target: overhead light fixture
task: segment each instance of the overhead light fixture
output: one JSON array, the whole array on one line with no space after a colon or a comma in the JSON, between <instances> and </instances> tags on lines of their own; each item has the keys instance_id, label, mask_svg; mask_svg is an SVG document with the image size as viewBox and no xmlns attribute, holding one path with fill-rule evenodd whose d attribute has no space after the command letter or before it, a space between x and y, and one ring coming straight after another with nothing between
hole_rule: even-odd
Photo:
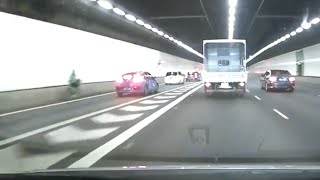
<instances>
[{"instance_id":1,"label":"overhead light fixture","mask_svg":"<svg viewBox=\"0 0 320 180\"><path fill-rule=\"evenodd\" d=\"M296 33L300 33L304 30L303 29L302 27L298 27L296 30Z\"/></svg>"},{"instance_id":2,"label":"overhead light fixture","mask_svg":"<svg viewBox=\"0 0 320 180\"><path fill-rule=\"evenodd\" d=\"M286 34L285 37L286 39L290 38L290 34Z\"/></svg>"},{"instance_id":3,"label":"overhead light fixture","mask_svg":"<svg viewBox=\"0 0 320 180\"><path fill-rule=\"evenodd\" d=\"M144 27L149 30L152 29L152 26L148 24L145 24Z\"/></svg>"},{"instance_id":4,"label":"overhead light fixture","mask_svg":"<svg viewBox=\"0 0 320 180\"><path fill-rule=\"evenodd\" d=\"M105 0L98 0L97 2L99 6L103 7L103 8L108 10L113 9L113 8L112 4Z\"/></svg>"},{"instance_id":5,"label":"overhead light fixture","mask_svg":"<svg viewBox=\"0 0 320 180\"><path fill-rule=\"evenodd\" d=\"M169 40L174 41L175 39L173 37L169 37Z\"/></svg>"},{"instance_id":6,"label":"overhead light fixture","mask_svg":"<svg viewBox=\"0 0 320 180\"><path fill-rule=\"evenodd\" d=\"M113 12L114 12L119 15L122 16L126 15L124 14L126 13L122 10L118 8L113 8Z\"/></svg>"},{"instance_id":7,"label":"overhead light fixture","mask_svg":"<svg viewBox=\"0 0 320 180\"><path fill-rule=\"evenodd\" d=\"M297 33L294 31L293 30L290 34L291 36L295 36Z\"/></svg>"},{"instance_id":8,"label":"overhead light fixture","mask_svg":"<svg viewBox=\"0 0 320 180\"><path fill-rule=\"evenodd\" d=\"M134 16L130 14L126 14L125 16L128 20L132 21L136 21L136 17L134 17Z\"/></svg>"},{"instance_id":9,"label":"overhead light fixture","mask_svg":"<svg viewBox=\"0 0 320 180\"><path fill-rule=\"evenodd\" d=\"M164 37L168 39L170 37L166 34L164 34Z\"/></svg>"},{"instance_id":10,"label":"overhead light fixture","mask_svg":"<svg viewBox=\"0 0 320 180\"><path fill-rule=\"evenodd\" d=\"M315 19L311 20L311 24L318 24L320 22L320 18L316 17L318 18L313 18Z\"/></svg>"},{"instance_id":11,"label":"overhead light fixture","mask_svg":"<svg viewBox=\"0 0 320 180\"><path fill-rule=\"evenodd\" d=\"M229 16L228 21L229 19L228 28L228 39L233 39L234 30L235 18L235 14L237 2L237 0L229 0Z\"/></svg>"},{"instance_id":12,"label":"overhead light fixture","mask_svg":"<svg viewBox=\"0 0 320 180\"><path fill-rule=\"evenodd\" d=\"M301 27L304 29L309 29L311 27L311 23L305 22L303 23L302 23Z\"/></svg>"},{"instance_id":13,"label":"overhead light fixture","mask_svg":"<svg viewBox=\"0 0 320 180\"><path fill-rule=\"evenodd\" d=\"M158 32L158 29L153 27L151 30L156 33Z\"/></svg>"},{"instance_id":14,"label":"overhead light fixture","mask_svg":"<svg viewBox=\"0 0 320 180\"><path fill-rule=\"evenodd\" d=\"M138 19L137 18L136 23L142 26L146 25L145 24L142 20Z\"/></svg>"},{"instance_id":15,"label":"overhead light fixture","mask_svg":"<svg viewBox=\"0 0 320 180\"><path fill-rule=\"evenodd\" d=\"M163 36L165 34L161 31L158 31L158 35Z\"/></svg>"}]
</instances>

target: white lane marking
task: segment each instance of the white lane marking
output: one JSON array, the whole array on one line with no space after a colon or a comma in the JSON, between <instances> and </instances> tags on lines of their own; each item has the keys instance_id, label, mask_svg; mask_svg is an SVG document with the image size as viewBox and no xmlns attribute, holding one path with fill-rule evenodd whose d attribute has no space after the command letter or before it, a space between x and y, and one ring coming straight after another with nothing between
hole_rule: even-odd
<instances>
[{"instance_id":1,"label":"white lane marking","mask_svg":"<svg viewBox=\"0 0 320 180\"><path fill-rule=\"evenodd\" d=\"M285 119L289 120L289 118L285 115L276 109L273 109L274 113L275 112Z\"/></svg>"},{"instance_id":2,"label":"white lane marking","mask_svg":"<svg viewBox=\"0 0 320 180\"><path fill-rule=\"evenodd\" d=\"M99 97L104 96L110 95L113 94L117 93L115 92L110 92L108 93L107 93L91 96L77 99L68 101L66 101L58 103L50 104L42 106L35 107L21 110L10 112L2 114L0 114L0 118L1 117L7 116L19 113L31 111L45 108L50 107L66 104L67 104L71 103L85 100ZM164 85L164 83L160 83L162 84L158 84L160 85Z\"/></svg>"},{"instance_id":3,"label":"white lane marking","mask_svg":"<svg viewBox=\"0 0 320 180\"><path fill-rule=\"evenodd\" d=\"M80 116L70 119L66 120L44 127L38 129L22 134L12 137L8 138L4 140L0 141L0 146L4 145L23 139L33 135L35 135L49 130L62 126L87 118L115 109L120 108L127 105L138 102L143 100L152 98L156 96L170 92L180 88L182 87L177 87L157 94L141 98L134 100L118 105L114 106L104 109L94 112ZM189 86L191 85L187 85L185 86Z\"/></svg>"},{"instance_id":4,"label":"white lane marking","mask_svg":"<svg viewBox=\"0 0 320 180\"><path fill-rule=\"evenodd\" d=\"M246 92L250 93L250 90L246 89Z\"/></svg>"},{"instance_id":5,"label":"white lane marking","mask_svg":"<svg viewBox=\"0 0 320 180\"><path fill-rule=\"evenodd\" d=\"M156 108L160 105L141 106L128 105L130 106L126 106L120 109L120 110L132 112L142 111L151 110Z\"/></svg>"},{"instance_id":6,"label":"white lane marking","mask_svg":"<svg viewBox=\"0 0 320 180\"><path fill-rule=\"evenodd\" d=\"M70 150L51 153L35 154L25 155L21 154L23 150L19 143L0 150L0 158L2 163L0 163L0 173L5 173L12 172L14 173L19 172L32 171L36 169L45 169L49 168L49 167L76 152L75 150Z\"/></svg>"},{"instance_id":7,"label":"white lane marking","mask_svg":"<svg viewBox=\"0 0 320 180\"><path fill-rule=\"evenodd\" d=\"M139 103L147 105L152 104L161 104L166 103L170 100L147 100L143 101L139 102Z\"/></svg>"},{"instance_id":8,"label":"white lane marking","mask_svg":"<svg viewBox=\"0 0 320 180\"><path fill-rule=\"evenodd\" d=\"M262 99L260 97L256 96L254 96L256 99L260 101Z\"/></svg>"},{"instance_id":9,"label":"white lane marking","mask_svg":"<svg viewBox=\"0 0 320 180\"><path fill-rule=\"evenodd\" d=\"M158 97L154 97L154 99L170 99L178 97L176 96L156 96Z\"/></svg>"},{"instance_id":10,"label":"white lane marking","mask_svg":"<svg viewBox=\"0 0 320 180\"><path fill-rule=\"evenodd\" d=\"M181 93L165 93L165 95L170 95L168 96L173 95L180 95L184 93L179 92Z\"/></svg>"},{"instance_id":11,"label":"white lane marking","mask_svg":"<svg viewBox=\"0 0 320 180\"><path fill-rule=\"evenodd\" d=\"M99 147L80 159L69 166L68 168L87 168L91 166L95 163L100 159L116 148L124 142L144 128L155 120L162 115L182 101L190 95L201 88L204 85L200 85L187 93L183 95L167 105L146 118L139 122L122 133L116 137Z\"/></svg>"},{"instance_id":12,"label":"white lane marking","mask_svg":"<svg viewBox=\"0 0 320 180\"><path fill-rule=\"evenodd\" d=\"M117 115L109 113L104 113L104 114L94 117L91 119L93 122L102 124L105 123L112 123L117 122L130 121L140 117L144 114L142 113L137 114L123 115Z\"/></svg>"},{"instance_id":13,"label":"white lane marking","mask_svg":"<svg viewBox=\"0 0 320 180\"><path fill-rule=\"evenodd\" d=\"M172 91L175 93L184 93L188 91L186 90L182 90L184 91L180 90Z\"/></svg>"},{"instance_id":14,"label":"white lane marking","mask_svg":"<svg viewBox=\"0 0 320 180\"><path fill-rule=\"evenodd\" d=\"M105 128L101 129L89 130L83 130L77 127L72 126L68 126L51 132L44 135L44 138L47 140L49 144L56 144L70 142L74 142L88 140L93 140L101 138L109 134L119 128L120 127Z\"/></svg>"}]
</instances>

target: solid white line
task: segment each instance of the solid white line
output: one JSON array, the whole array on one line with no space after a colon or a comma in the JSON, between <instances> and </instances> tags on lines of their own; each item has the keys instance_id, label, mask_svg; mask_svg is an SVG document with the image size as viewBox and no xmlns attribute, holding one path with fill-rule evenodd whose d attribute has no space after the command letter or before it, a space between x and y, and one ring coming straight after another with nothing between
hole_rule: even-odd
<instances>
[{"instance_id":1,"label":"solid white line","mask_svg":"<svg viewBox=\"0 0 320 180\"><path fill-rule=\"evenodd\" d=\"M35 107L21 110L10 112L2 114L0 114L0 117L2 117L15 114L19 113L26 112L39 109L43 109L44 108L56 106L60 105L67 104L71 103L85 100L99 97L104 96L110 95L113 94L117 93L115 92L110 92L108 93L107 93L91 96L77 99L68 101L66 101L58 103L50 104L42 106ZM164 85L164 83L160 83L162 84L158 84L160 85Z\"/></svg>"},{"instance_id":2,"label":"solid white line","mask_svg":"<svg viewBox=\"0 0 320 180\"><path fill-rule=\"evenodd\" d=\"M259 96L254 96L256 99L260 101L262 99L258 97Z\"/></svg>"},{"instance_id":3,"label":"solid white line","mask_svg":"<svg viewBox=\"0 0 320 180\"><path fill-rule=\"evenodd\" d=\"M8 138L4 140L0 141L0 146L4 145L23 139L33 135L37 134L59 127L87 118L115 109L120 108L127 105L138 102L143 100L152 98L156 96L170 92L180 88L182 87L177 87L157 94L134 100L118 105L114 106L104 109L94 112L77 117L59 122L51 125L22 134L12 137ZM189 86L191 85L187 85L185 86Z\"/></svg>"},{"instance_id":4,"label":"solid white line","mask_svg":"<svg viewBox=\"0 0 320 180\"><path fill-rule=\"evenodd\" d=\"M247 90L245 91L250 93L250 90L246 89Z\"/></svg>"},{"instance_id":5,"label":"solid white line","mask_svg":"<svg viewBox=\"0 0 320 180\"><path fill-rule=\"evenodd\" d=\"M273 109L273 111L274 111L278 114L285 119L289 120L289 118L285 115L276 109Z\"/></svg>"},{"instance_id":6,"label":"solid white line","mask_svg":"<svg viewBox=\"0 0 320 180\"><path fill-rule=\"evenodd\" d=\"M200 85L172 102L154 113L133 126L122 133L116 137L99 147L80 159L69 166L68 168L87 168L91 166L95 163L100 159L116 148L131 137L151 123L163 114L175 106L186 98L193 93L202 87L204 85Z\"/></svg>"}]
</instances>

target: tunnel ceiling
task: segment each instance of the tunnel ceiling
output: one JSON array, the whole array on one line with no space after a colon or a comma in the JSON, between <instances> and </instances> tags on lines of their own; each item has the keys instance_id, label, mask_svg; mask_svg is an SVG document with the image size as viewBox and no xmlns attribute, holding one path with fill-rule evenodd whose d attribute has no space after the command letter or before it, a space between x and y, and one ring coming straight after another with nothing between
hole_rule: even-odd
<instances>
[{"instance_id":1,"label":"tunnel ceiling","mask_svg":"<svg viewBox=\"0 0 320 180\"><path fill-rule=\"evenodd\" d=\"M124 8L129 9L171 34L200 52L202 51L202 39L228 38L228 0L114 0L112 1L123 6ZM268 44L288 33L300 26L304 18L310 20L315 17L320 15L320 0L238 0L238 4L236 8L236 16L234 36L235 39L247 39L247 56L253 54ZM255 59L251 63L273 56L314 44L320 42L319 33L319 28L314 28L309 30L311 32L305 32L271 49Z\"/></svg>"},{"instance_id":2,"label":"tunnel ceiling","mask_svg":"<svg viewBox=\"0 0 320 180\"><path fill-rule=\"evenodd\" d=\"M0 2L1 10L42 20L72 27L108 36L153 48L179 56L201 62L201 59L169 42L163 38L158 37L135 24L131 24L124 20L100 9L96 7L96 3L88 0L4 0ZM227 38L228 32L228 0L108 0L112 3L156 26L179 40L195 49L199 52L202 52L202 39L222 39ZM238 0L238 4L236 8L236 15L234 39L247 39L247 54L248 56L253 54L268 44L299 27L304 19L309 20L320 15L320 0ZM320 24L270 49L259 56L249 63L249 65L264 59L315 44L320 42ZM29 4L33 12L28 12L22 4Z\"/></svg>"}]
</instances>

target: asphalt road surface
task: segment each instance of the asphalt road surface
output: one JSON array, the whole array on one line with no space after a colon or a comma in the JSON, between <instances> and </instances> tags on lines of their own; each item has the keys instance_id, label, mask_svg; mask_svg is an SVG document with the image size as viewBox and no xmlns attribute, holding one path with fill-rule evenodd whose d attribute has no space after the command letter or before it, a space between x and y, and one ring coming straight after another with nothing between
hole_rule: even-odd
<instances>
[{"instance_id":1,"label":"asphalt road surface","mask_svg":"<svg viewBox=\"0 0 320 180\"><path fill-rule=\"evenodd\" d=\"M0 172L17 171L24 171L40 169L73 168L120 166L124 168L137 167L145 168L150 165L161 164L232 162L294 160L319 160L320 154L320 108L320 84L297 80L295 92L266 92L261 89L258 76L250 74L246 93L244 97L233 96L225 93L206 97L203 91L202 83L196 82L187 83L183 85L161 85L159 93L144 97L132 96L119 98L113 93L108 95L50 107L4 116L0 116L0 160L7 163L0 163Z\"/></svg>"}]
</instances>

